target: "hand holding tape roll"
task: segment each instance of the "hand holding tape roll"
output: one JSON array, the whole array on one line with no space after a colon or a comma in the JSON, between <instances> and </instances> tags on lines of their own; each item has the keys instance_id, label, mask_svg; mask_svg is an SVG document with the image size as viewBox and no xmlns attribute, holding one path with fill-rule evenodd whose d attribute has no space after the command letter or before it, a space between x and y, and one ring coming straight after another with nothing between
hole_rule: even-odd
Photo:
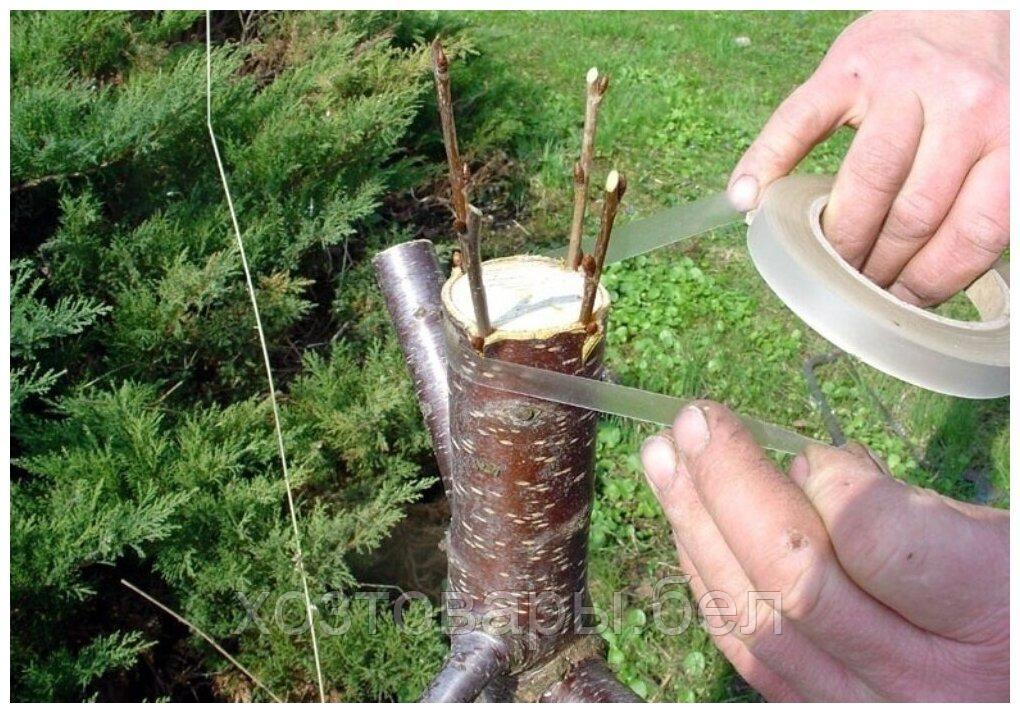
<instances>
[{"instance_id":1,"label":"hand holding tape roll","mask_svg":"<svg viewBox=\"0 0 1020 713\"><path fill-rule=\"evenodd\" d=\"M770 288L794 313L830 342L883 372L926 389L968 398L994 398L1009 393L1009 295L1008 264L1002 261L966 291L983 320L976 323L946 318L906 303L872 283L840 257L822 234L820 219L833 182L832 176L792 175L771 184L758 210L748 215L748 246L752 261ZM686 403L681 399L486 358L457 346L448 342L450 366L481 382L498 373L501 388L522 394L668 426ZM655 250L736 221L740 216L721 193L624 225L606 258L612 263ZM762 446L780 452L795 453L812 440L776 425L745 416L739 416ZM562 257L562 249L547 254Z\"/></svg>"},{"instance_id":2,"label":"hand holding tape roll","mask_svg":"<svg viewBox=\"0 0 1020 713\"><path fill-rule=\"evenodd\" d=\"M753 262L767 284L792 311L828 341L887 374L929 390L969 398L993 398L1009 394L1009 264L1001 260L966 291L983 320L975 323L949 319L905 303L869 281L838 256L821 232L820 217L833 182L832 176L791 175L774 182L766 191L759 209L749 214L748 247ZM610 263L655 250L736 221L741 216L728 203L724 194L717 194L623 225L606 258ZM562 249L548 254L561 256Z\"/></svg>"},{"instance_id":3,"label":"hand holding tape roll","mask_svg":"<svg viewBox=\"0 0 1020 713\"><path fill-rule=\"evenodd\" d=\"M880 370L921 387L965 397L988 398L1009 394L1008 340L1009 334L1008 265L1002 262L966 290L984 321L966 322L945 318L902 302L868 281L839 257L821 233L819 218L832 184L832 177L796 175L777 180L768 190L759 209L749 216L748 245L752 260L770 288L800 317L826 339ZM483 357L438 339L434 362L447 362L470 379L498 389L664 425L671 423L686 402L674 397ZM624 225L606 261L618 261L678 242L737 221L742 215L731 208L721 193ZM812 440L787 429L746 416L740 418L763 447L787 453L798 452ZM417 267L402 264L406 256L392 247L383 263L404 276L400 290L406 290ZM415 315L427 307L418 297L410 302ZM427 280L433 287L439 271L430 252L434 277ZM562 249L548 255L562 258Z\"/></svg>"},{"instance_id":4,"label":"hand holding tape roll","mask_svg":"<svg viewBox=\"0 0 1020 713\"><path fill-rule=\"evenodd\" d=\"M877 286L841 258L821 233L820 218L834 180L828 176L794 175L778 180L768 188L761 205L749 220L748 247L753 263L771 289L797 315L824 338L877 369L922 388L968 398L992 398L1009 394L1009 289L1008 266L1003 260L966 290L983 321L969 322L946 318L904 302Z\"/></svg>"}]
</instances>

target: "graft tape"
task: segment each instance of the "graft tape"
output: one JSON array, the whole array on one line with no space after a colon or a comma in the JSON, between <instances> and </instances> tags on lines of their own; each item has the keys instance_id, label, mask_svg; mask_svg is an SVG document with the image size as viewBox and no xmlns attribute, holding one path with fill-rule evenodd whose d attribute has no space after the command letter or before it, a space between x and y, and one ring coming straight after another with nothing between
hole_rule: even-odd
<instances>
[{"instance_id":1,"label":"graft tape","mask_svg":"<svg viewBox=\"0 0 1020 713\"><path fill-rule=\"evenodd\" d=\"M453 336L448 324L446 330L448 364L451 371L480 386L668 427L672 425L683 408L690 404L688 400L588 378L570 375L485 357L478 353ZM818 442L788 429L747 416L739 415L740 419L761 447L783 453L796 454L808 445Z\"/></svg>"},{"instance_id":2,"label":"graft tape","mask_svg":"<svg viewBox=\"0 0 1020 713\"><path fill-rule=\"evenodd\" d=\"M688 203L669 208L645 218L632 221L615 229L606 254L606 262L611 263L620 261L655 250L714 229L743 220L743 214L733 209L723 192ZM549 257L563 258L566 254L566 248L558 248L542 253ZM584 253L591 253L594 248L594 238L590 237L581 242Z\"/></svg>"},{"instance_id":3,"label":"graft tape","mask_svg":"<svg viewBox=\"0 0 1020 713\"><path fill-rule=\"evenodd\" d=\"M968 398L993 398L1009 394L1009 267L1002 260L966 291L983 321L972 322L950 319L903 302L869 281L837 254L821 231L820 217L832 186L832 176L794 175L778 180L769 187L759 209L749 217L748 248L754 265L773 292L800 318L831 343L881 371L925 389ZM690 401L611 383L492 359L476 353L447 332L449 368L481 386L669 427ZM721 193L623 225L615 234L605 260L613 263L660 248L742 219ZM759 444L777 452L796 453L815 441L788 429L741 414L740 418ZM546 252L549 257L564 257L565 249ZM584 251L591 251L591 240L584 243Z\"/></svg>"},{"instance_id":4,"label":"graft tape","mask_svg":"<svg viewBox=\"0 0 1020 713\"><path fill-rule=\"evenodd\" d=\"M751 218L748 233L748 248L754 265L771 289L796 315L831 343L887 374L925 389L965 398L993 398L1009 394L1009 264L1002 260L966 290L982 321L965 321L946 318L902 301L870 281L840 257L822 233L820 219L834 180L829 176L795 175L778 180L769 187L759 208Z\"/></svg>"}]
</instances>

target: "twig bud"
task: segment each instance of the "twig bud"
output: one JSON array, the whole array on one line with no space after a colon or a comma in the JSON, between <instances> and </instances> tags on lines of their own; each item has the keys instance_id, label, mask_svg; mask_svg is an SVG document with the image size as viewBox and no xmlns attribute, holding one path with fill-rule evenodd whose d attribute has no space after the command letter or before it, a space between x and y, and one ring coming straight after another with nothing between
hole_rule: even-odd
<instances>
[{"instance_id":1,"label":"twig bud","mask_svg":"<svg viewBox=\"0 0 1020 713\"><path fill-rule=\"evenodd\" d=\"M575 162L573 170L573 177L575 185L579 184L583 185L586 181L586 175L584 169L579 161Z\"/></svg>"},{"instance_id":2,"label":"twig bud","mask_svg":"<svg viewBox=\"0 0 1020 713\"><path fill-rule=\"evenodd\" d=\"M581 262L581 243L586 207L588 185L593 159L598 110L603 96L608 87L608 75L600 75L597 67L591 67L586 74L586 95L584 123L579 163L574 167L574 206L569 236L566 263L566 268L576 270Z\"/></svg>"}]
</instances>

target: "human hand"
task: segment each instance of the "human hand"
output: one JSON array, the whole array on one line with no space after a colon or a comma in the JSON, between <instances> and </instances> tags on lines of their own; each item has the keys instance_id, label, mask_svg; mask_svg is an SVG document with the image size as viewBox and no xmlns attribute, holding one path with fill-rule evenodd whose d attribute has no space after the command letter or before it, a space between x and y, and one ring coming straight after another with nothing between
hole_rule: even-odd
<instances>
[{"instance_id":1,"label":"human hand","mask_svg":"<svg viewBox=\"0 0 1020 713\"><path fill-rule=\"evenodd\" d=\"M858 129L841 167L823 217L823 232L843 258L869 278L903 300L922 306L934 305L954 295L987 270L1008 246L1009 234L1009 18L1005 13L875 12L855 21L838 37L813 75L780 105L732 172L728 193L736 208L746 211L756 206L766 186L791 171L812 148L844 124Z\"/></svg>"},{"instance_id":2,"label":"human hand","mask_svg":"<svg viewBox=\"0 0 1020 713\"><path fill-rule=\"evenodd\" d=\"M814 445L793 460L788 477L775 467L731 412L719 405L703 402L683 411L671 431L648 440L641 451L645 471L673 529L680 560L715 642L743 677L769 700L1007 700L1009 695L1009 513L964 503L896 481L859 444L839 449ZM774 632L774 612L780 616L781 633ZM757 601L749 601L748 592L762 593Z\"/></svg>"}]
</instances>

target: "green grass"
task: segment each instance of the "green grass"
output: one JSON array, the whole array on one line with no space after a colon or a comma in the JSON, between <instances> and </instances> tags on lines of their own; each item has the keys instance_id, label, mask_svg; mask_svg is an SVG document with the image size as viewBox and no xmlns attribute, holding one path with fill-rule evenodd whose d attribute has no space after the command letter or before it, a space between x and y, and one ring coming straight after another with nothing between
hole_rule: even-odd
<instances>
[{"instance_id":1,"label":"green grass","mask_svg":"<svg viewBox=\"0 0 1020 713\"><path fill-rule=\"evenodd\" d=\"M515 82L492 83L502 94L485 98L491 109L531 127L508 151L525 177L519 198L519 225L499 230L486 240L494 254L563 241L570 220L570 170L579 146L584 73L592 64L611 74L611 86L603 107L597 144L596 177L615 167L628 174L629 183L624 220L723 189L732 166L779 101L809 75L833 39L855 16L849 13L512 13L464 14L470 35L484 54L468 72L515 77ZM811 404L801 370L805 358L832 348L789 313L758 277L743 246L743 231L735 225L670 249L609 267L605 279L614 299L606 361L624 383L681 396L714 398L737 409L826 438L819 416ZM614 592L620 592L624 624L608 636L610 662L625 681L649 699L667 701L756 699L696 625L680 636L667 637L652 625L651 601L656 581L679 573L667 526L642 476L637 450L651 428L608 418L602 422L598 447L598 494L592 529L591 582L596 605L610 608ZM960 498L1008 504L1008 399L975 403L927 393L846 359L818 370L819 377L846 434L883 454L897 476ZM811 155L800 171L834 172L848 144L848 132L840 132ZM890 412L906 439L883 416L883 406ZM749 47L736 44L737 36L750 37Z\"/></svg>"}]
</instances>

